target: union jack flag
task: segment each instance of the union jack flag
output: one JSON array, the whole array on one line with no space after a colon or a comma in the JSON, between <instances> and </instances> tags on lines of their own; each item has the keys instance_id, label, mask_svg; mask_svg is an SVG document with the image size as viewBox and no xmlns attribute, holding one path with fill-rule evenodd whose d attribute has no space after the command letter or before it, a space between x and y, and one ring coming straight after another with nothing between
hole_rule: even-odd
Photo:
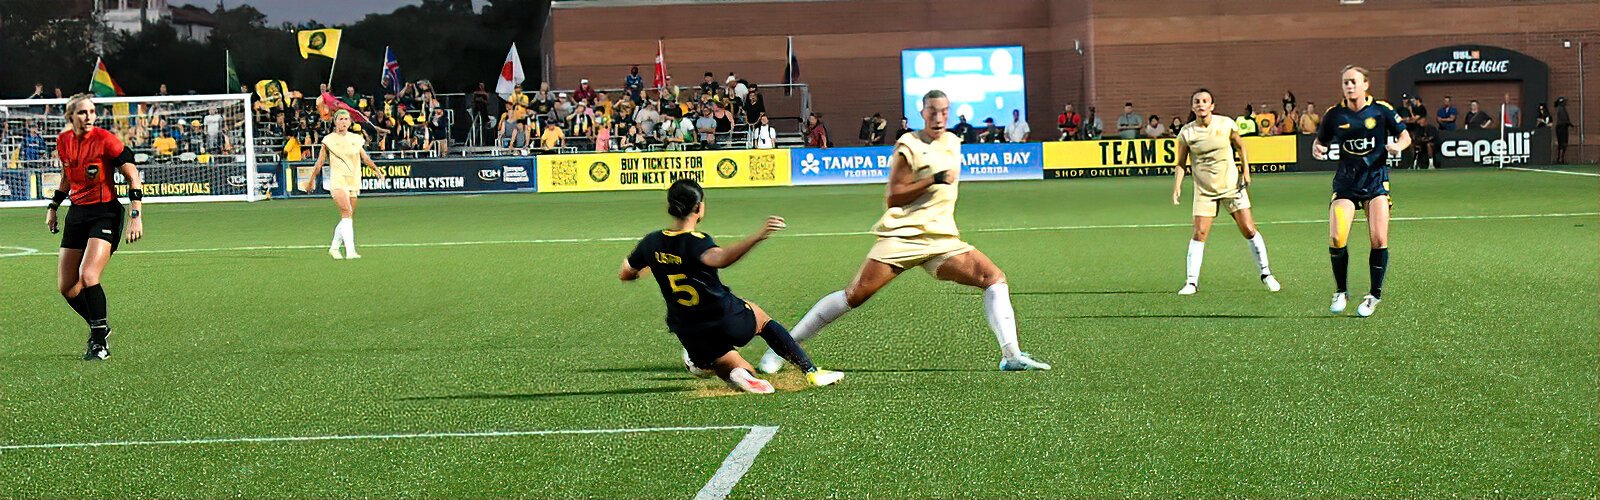
<instances>
[{"instance_id":1,"label":"union jack flag","mask_svg":"<svg viewBox=\"0 0 1600 500\"><path fill-rule=\"evenodd\" d=\"M403 80L400 74L400 67L392 48L386 46L385 51L385 60L382 71L381 82L382 86L392 92L398 94L403 87Z\"/></svg>"}]
</instances>

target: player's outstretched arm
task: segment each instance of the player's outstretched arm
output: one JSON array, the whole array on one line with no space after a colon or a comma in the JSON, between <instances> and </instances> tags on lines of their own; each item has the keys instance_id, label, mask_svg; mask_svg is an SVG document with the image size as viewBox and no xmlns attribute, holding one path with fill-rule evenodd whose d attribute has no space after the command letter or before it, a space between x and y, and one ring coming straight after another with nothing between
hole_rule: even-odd
<instances>
[{"instance_id":1,"label":"player's outstretched arm","mask_svg":"<svg viewBox=\"0 0 1600 500\"><path fill-rule=\"evenodd\" d=\"M702 263L706 266L719 269L728 267L739 261L756 245L769 237L771 233L787 228L783 218L778 216L769 216L762 228L755 233L741 241L729 247L714 247L704 252L700 257Z\"/></svg>"},{"instance_id":2,"label":"player's outstretched arm","mask_svg":"<svg viewBox=\"0 0 1600 500\"><path fill-rule=\"evenodd\" d=\"M886 202L889 207L899 207L907 205L924 195L928 189L935 184L949 184L956 173L948 171L939 172L927 178L918 179L914 171L908 162L905 155L897 148L890 158L890 166L891 170L887 187Z\"/></svg>"}]
</instances>

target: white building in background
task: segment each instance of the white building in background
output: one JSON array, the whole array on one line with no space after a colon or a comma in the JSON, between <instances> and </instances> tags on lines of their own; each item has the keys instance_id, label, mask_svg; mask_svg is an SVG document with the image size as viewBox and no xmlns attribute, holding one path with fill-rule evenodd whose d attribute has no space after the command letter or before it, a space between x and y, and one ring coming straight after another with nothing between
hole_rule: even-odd
<instances>
[{"instance_id":1,"label":"white building in background","mask_svg":"<svg viewBox=\"0 0 1600 500\"><path fill-rule=\"evenodd\" d=\"M115 31L136 33L141 32L146 25L168 23L176 30L180 38L202 42L208 41L217 23L215 17L209 12L199 8L187 7L172 8L166 0L96 0L96 7L108 27Z\"/></svg>"}]
</instances>

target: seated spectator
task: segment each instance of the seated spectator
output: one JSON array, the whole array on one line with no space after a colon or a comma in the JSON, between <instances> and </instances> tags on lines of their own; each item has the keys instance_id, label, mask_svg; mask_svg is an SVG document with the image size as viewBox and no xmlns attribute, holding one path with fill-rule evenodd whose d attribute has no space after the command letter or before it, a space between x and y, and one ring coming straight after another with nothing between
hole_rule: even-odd
<instances>
[{"instance_id":1,"label":"seated spectator","mask_svg":"<svg viewBox=\"0 0 1600 500\"><path fill-rule=\"evenodd\" d=\"M1179 116L1174 116L1171 123L1167 131L1166 137L1176 137L1186 123Z\"/></svg>"},{"instance_id":2,"label":"seated spectator","mask_svg":"<svg viewBox=\"0 0 1600 500\"><path fill-rule=\"evenodd\" d=\"M806 146L816 148L826 148L831 147L832 143L828 136L827 129L817 113L812 112L807 118L805 133L805 142Z\"/></svg>"},{"instance_id":3,"label":"seated spectator","mask_svg":"<svg viewBox=\"0 0 1600 500\"><path fill-rule=\"evenodd\" d=\"M641 132L647 137L654 135L658 125L662 122L662 117L659 111L659 103L650 101L635 113L632 121L637 124Z\"/></svg>"},{"instance_id":4,"label":"seated spectator","mask_svg":"<svg viewBox=\"0 0 1600 500\"><path fill-rule=\"evenodd\" d=\"M520 104L513 104L501 116L499 123L499 132L496 137L501 141L500 147L511 148L520 148L525 147L527 140L527 132L525 128L525 117L527 110L525 106ZM553 125L554 121L549 123Z\"/></svg>"},{"instance_id":5,"label":"seated spectator","mask_svg":"<svg viewBox=\"0 0 1600 500\"><path fill-rule=\"evenodd\" d=\"M672 75L666 75L664 79L665 83L665 87L659 91L663 100L667 102L676 103L680 101L681 93L681 87L672 83Z\"/></svg>"},{"instance_id":6,"label":"seated spectator","mask_svg":"<svg viewBox=\"0 0 1600 500\"><path fill-rule=\"evenodd\" d=\"M1419 117L1417 123L1418 127L1416 135L1412 137L1413 161L1412 168L1423 169L1437 168L1439 128L1432 124L1425 113Z\"/></svg>"},{"instance_id":7,"label":"seated spectator","mask_svg":"<svg viewBox=\"0 0 1600 500\"><path fill-rule=\"evenodd\" d=\"M158 133L157 138L153 141L152 146L158 157L170 158L177 153L177 141L171 136L164 133Z\"/></svg>"},{"instance_id":8,"label":"seated spectator","mask_svg":"<svg viewBox=\"0 0 1600 500\"><path fill-rule=\"evenodd\" d=\"M718 87L711 72L705 72L703 81L699 86L700 95L707 96L713 94Z\"/></svg>"},{"instance_id":9,"label":"seated spectator","mask_svg":"<svg viewBox=\"0 0 1600 500\"><path fill-rule=\"evenodd\" d=\"M559 148L566 147L566 135L560 127L553 123L548 123L544 127L540 137L540 142L542 149L546 152L558 152Z\"/></svg>"},{"instance_id":10,"label":"seated spectator","mask_svg":"<svg viewBox=\"0 0 1600 500\"><path fill-rule=\"evenodd\" d=\"M576 103L565 93L559 93L555 111L555 121L564 124L570 122L577 109Z\"/></svg>"},{"instance_id":11,"label":"seated spectator","mask_svg":"<svg viewBox=\"0 0 1600 500\"><path fill-rule=\"evenodd\" d=\"M1059 140L1064 141L1077 139L1083 122L1083 117L1073 109L1073 105L1069 103L1065 105L1064 112L1058 116L1058 128L1060 132Z\"/></svg>"},{"instance_id":12,"label":"seated spectator","mask_svg":"<svg viewBox=\"0 0 1600 500\"><path fill-rule=\"evenodd\" d=\"M1118 118L1117 123L1118 137L1122 139L1133 139L1138 137L1143 124L1139 116L1134 110L1132 102L1127 102L1124 107L1124 113Z\"/></svg>"},{"instance_id":13,"label":"seated spectator","mask_svg":"<svg viewBox=\"0 0 1600 500\"><path fill-rule=\"evenodd\" d=\"M1098 140L1102 138L1104 127L1103 122L1097 115L1096 107L1091 106L1083 122L1083 138L1091 140Z\"/></svg>"},{"instance_id":14,"label":"seated spectator","mask_svg":"<svg viewBox=\"0 0 1600 500\"><path fill-rule=\"evenodd\" d=\"M636 123L629 123L626 132L619 140L619 149L626 151L638 151L645 145L647 141L640 125Z\"/></svg>"},{"instance_id":15,"label":"seated spectator","mask_svg":"<svg viewBox=\"0 0 1600 500\"><path fill-rule=\"evenodd\" d=\"M1031 132L1031 129L1026 121L1021 118L1020 109L1013 109L1013 121L1010 126L1006 129L1007 141L1013 143L1022 143L1028 141L1028 136Z\"/></svg>"},{"instance_id":16,"label":"seated spectator","mask_svg":"<svg viewBox=\"0 0 1600 500\"><path fill-rule=\"evenodd\" d=\"M1166 126L1161 123L1158 115L1150 115L1142 132L1142 137L1152 139L1166 137L1168 130Z\"/></svg>"},{"instance_id":17,"label":"seated spectator","mask_svg":"<svg viewBox=\"0 0 1600 500\"><path fill-rule=\"evenodd\" d=\"M577 102L592 103L596 102L597 96L597 92L590 85L588 79L581 79L579 87L575 91L572 98Z\"/></svg>"},{"instance_id":18,"label":"seated spectator","mask_svg":"<svg viewBox=\"0 0 1600 500\"><path fill-rule=\"evenodd\" d=\"M580 137L591 139L594 137L594 114L587 101L580 101L571 121L570 134L573 137Z\"/></svg>"}]
</instances>

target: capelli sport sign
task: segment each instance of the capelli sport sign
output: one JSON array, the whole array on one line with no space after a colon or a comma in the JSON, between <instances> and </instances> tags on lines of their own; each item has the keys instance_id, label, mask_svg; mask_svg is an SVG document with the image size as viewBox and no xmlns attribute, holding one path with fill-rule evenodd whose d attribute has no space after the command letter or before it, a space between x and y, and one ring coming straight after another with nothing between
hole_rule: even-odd
<instances>
[{"instance_id":1,"label":"capelli sport sign","mask_svg":"<svg viewBox=\"0 0 1600 500\"><path fill-rule=\"evenodd\" d=\"M1431 62L1424 64L1424 74L1432 76L1455 75L1481 75L1508 74L1510 70L1510 59L1483 59L1481 50L1456 50L1451 52L1449 60Z\"/></svg>"}]
</instances>

